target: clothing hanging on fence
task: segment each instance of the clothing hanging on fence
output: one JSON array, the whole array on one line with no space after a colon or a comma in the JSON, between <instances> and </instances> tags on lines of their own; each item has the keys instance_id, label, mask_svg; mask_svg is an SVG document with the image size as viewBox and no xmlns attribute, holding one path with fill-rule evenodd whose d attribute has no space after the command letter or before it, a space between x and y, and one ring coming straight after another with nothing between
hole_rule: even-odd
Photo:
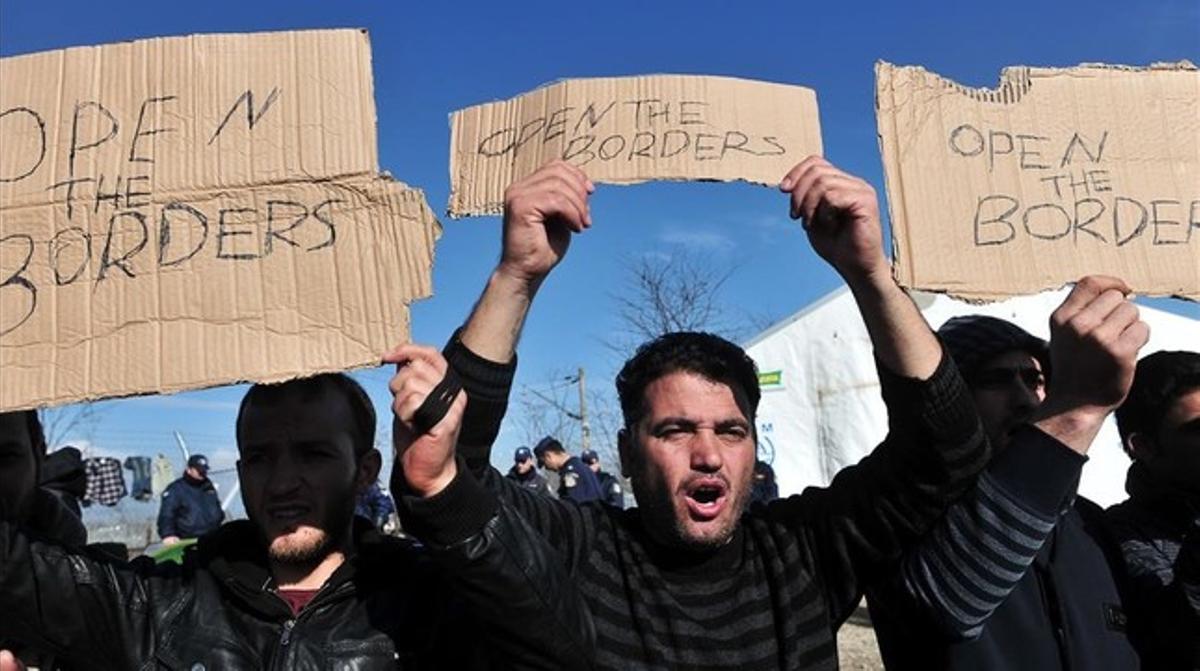
<instances>
[{"instance_id":1,"label":"clothing hanging on fence","mask_svg":"<svg viewBox=\"0 0 1200 671\"><path fill-rule=\"evenodd\" d=\"M153 495L151 483L151 461L148 457L138 456L132 456L125 459L124 466L132 472L132 483L130 496L139 501L149 501Z\"/></svg>"},{"instance_id":2,"label":"clothing hanging on fence","mask_svg":"<svg viewBox=\"0 0 1200 671\"><path fill-rule=\"evenodd\" d=\"M121 463L118 459L107 457L88 458L84 462L87 478L87 487L83 502L85 506L95 502L107 506L113 506L127 494Z\"/></svg>"},{"instance_id":3,"label":"clothing hanging on fence","mask_svg":"<svg viewBox=\"0 0 1200 671\"><path fill-rule=\"evenodd\" d=\"M151 477L152 495L155 497L161 496L162 492L176 479L172 463L167 457L160 453L155 458L153 464Z\"/></svg>"}]
</instances>

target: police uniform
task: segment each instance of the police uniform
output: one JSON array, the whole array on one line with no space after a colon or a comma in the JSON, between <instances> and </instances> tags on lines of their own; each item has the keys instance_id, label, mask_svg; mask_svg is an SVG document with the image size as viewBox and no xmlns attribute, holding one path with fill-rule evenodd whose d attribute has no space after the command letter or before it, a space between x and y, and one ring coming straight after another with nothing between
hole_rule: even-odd
<instances>
[{"instance_id":1,"label":"police uniform","mask_svg":"<svg viewBox=\"0 0 1200 671\"><path fill-rule=\"evenodd\" d=\"M560 484L559 489L559 498L580 503L602 500L604 497L597 477L585 463L577 457L571 455L559 471Z\"/></svg>"},{"instance_id":2,"label":"police uniform","mask_svg":"<svg viewBox=\"0 0 1200 671\"><path fill-rule=\"evenodd\" d=\"M553 497L554 494L547 481L535 468L531 468L523 474L516 468L519 464L527 460L533 460L533 452L527 447L519 447L514 454L514 464L506 475L506 477L516 482L525 488L540 494Z\"/></svg>"},{"instance_id":3,"label":"police uniform","mask_svg":"<svg viewBox=\"0 0 1200 671\"><path fill-rule=\"evenodd\" d=\"M613 475L605 471L601 470L596 475L602 491L602 501L606 504L619 509L624 509L624 499L623 488L620 479Z\"/></svg>"}]
</instances>

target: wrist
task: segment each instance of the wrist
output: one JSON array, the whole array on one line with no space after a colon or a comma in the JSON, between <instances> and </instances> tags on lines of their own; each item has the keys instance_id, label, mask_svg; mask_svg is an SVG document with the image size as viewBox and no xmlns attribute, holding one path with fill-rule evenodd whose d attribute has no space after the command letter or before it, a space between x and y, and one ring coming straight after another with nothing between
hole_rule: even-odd
<instances>
[{"instance_id":1,"label":"wrist","mask_svg":"<svg viewBox=\"0 0 1200 671\"><path fill-rule=\"evenodd\" d=\"M835 268L852 290L881 292L900 288L893 277L891 264L886 257L881 256L875 261L864 265L845 268Z\"/></svg>"},{"instance_id":2,"label":"wrist","mask_svg":"<svg viewBox=\"0 0 1200 671\"><path fill-rule=\"evenodd\" d=\"M877 265L866 268L859 268L845 271L838 269L839 273L852 293L859 298L883 297L895 292L903 292L893 277L890 266L884 261L881 265Z\"/></svg>"},{"instance_id":3,"label":"wrist","mask_svg":"<svg viewBox=\"0 0 1200 671\"><path fill-rule=\"evenodd\" d=\"M532 274L521 270L501 261L493 271L488 282L490 288L508 295L521 297L531 300L548 274Z\"/></svg>"},{"instance_id":4,"label":"wrist","mask_svg":"<svg viewBox=\"0 0 1200 671\"><path fill-rule=\"evenodd\" d=\"M1049 397L1036 411L1032 420L1034 425L1080 454L1086 454L1093 440L1098 433L1110 410L1106 407L1083 404L1057 402Z\"/></svg>"},{"instance_id":5,"label":"wrist","mask_svg":"<svg viewBox=\"0 0 1200 671\"><path fill-rule=\"evenodd\" d=\"M457 474L457 465L455 460L451 460L436 474L419 478L410 478L406 476L406 482L411 493L421 498L427 499L435 496L442 492L453 481Z\"/></svg>"}]
</instances>

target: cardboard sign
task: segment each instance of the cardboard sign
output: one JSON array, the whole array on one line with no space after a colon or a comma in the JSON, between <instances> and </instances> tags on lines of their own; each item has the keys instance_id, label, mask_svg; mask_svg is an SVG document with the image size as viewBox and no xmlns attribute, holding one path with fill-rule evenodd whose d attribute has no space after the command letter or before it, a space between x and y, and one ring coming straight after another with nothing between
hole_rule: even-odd
<instances>
[{"instance_id":1,"label":"cardboard sign","mask_svg":"<svg viewBox=\"0 0 1200 671\"><path fill-rule=\"evenodd\" d=\"M509 100L470 107L452 114L450 215L455 217L502 212L504 188L557 158L579 166L595 182L629 184L655 180L737 180L776 185L791 167L807 156L822 153L819 119L815 92L808 88L721 77L672 75L563 80Z\"/></svg>"},{"instance_id":2,"label":"cardboard sign","mask_svg":"<svg viewBox=\"0 0 1200 671\"><path fill-rule=\"evenodd\" d=\"M420 192L378 174L369 43L362 30L169 37L0 59L0 320L0 411L131 394L174 391L242 381L271 381L370 364L408 335L407 302L429 295L433 245L441 230Z\"/></svg>"},{"instance_id":3,"label":"cardboard sign","mask_svg":"<svg viewBox=\"0 0 1200 671\"><path fill-rule=\"evenodd\" d=\"M987 301L1057 287L1086 275L1100 273L1122 277L1140 294L1200 298L1200 73L1190 62L1138 68L1092 64L1066 69L1018 67L1006 69L996 90L970 89L920 68L877 64L877 118L893 232L897 278L905 286Z\"/></svg>"}]
</instances>

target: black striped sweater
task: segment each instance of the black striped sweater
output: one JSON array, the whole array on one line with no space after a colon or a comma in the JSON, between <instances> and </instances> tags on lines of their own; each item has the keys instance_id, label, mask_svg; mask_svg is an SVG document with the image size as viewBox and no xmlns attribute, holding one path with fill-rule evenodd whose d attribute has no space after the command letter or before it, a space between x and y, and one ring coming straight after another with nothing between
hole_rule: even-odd
<instances>
[{"instance_id":1,"label":"black striped sweater","mask_svg":"<svg viewBox=\"0 0 1200 671\"><path fill-rule=\"evenodd\" d=\"M953 363L945 357L929 381L901 378L879 366L883 395L889 411L889 437L860 463L839 473L829 487L815 489L748 510L732 542L711 556L697 557L654 543L644 532L637 508L619 512L599 504L578 506L537 496L511 483L489 465L490 449L506 408L515 362L503 366L472 354L455 337L445 351L468 391L469 399L458 455L483 484L520 512L561 553L592 612L597 634L597 667L603 669L836 669L836 631L855 609L866 584L892 572L903 555L972 484L990 456L971 399Z\"/></svg>"}]
</instances>

